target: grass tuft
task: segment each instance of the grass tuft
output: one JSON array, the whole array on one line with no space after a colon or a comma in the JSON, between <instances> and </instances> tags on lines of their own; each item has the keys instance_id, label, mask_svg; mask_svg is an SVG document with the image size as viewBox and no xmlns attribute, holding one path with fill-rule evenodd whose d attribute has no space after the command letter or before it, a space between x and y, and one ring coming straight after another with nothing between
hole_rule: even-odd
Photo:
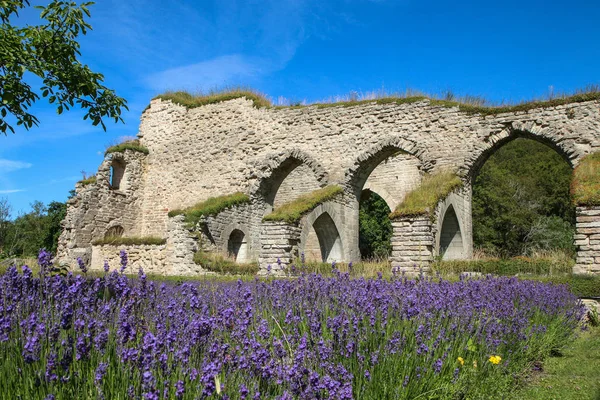
<instances>
[{"instance_id":1,"label":"grass tuft","mask_svg":"<svg viewBox=\"0 0 600 400\"><path fill-rule=\"evenodd\" d=\"M118 152L122 152L126 150L130 150L140 152L145 154L149 154L149 150L145 147L140 144L139 140L130 140L132 141L127 141L110 147L106 149L105 154L113 153Z\"/></svg>"},{"instance_id":2,"label":"grass tuft","mask_svg":"<svg viewBox=\"0 0 600 400\"><path fill-rule=\"evenodd\" d=\"M162 245L166 244L166 239L161 238L157 237L147 236L149 237L109 237L93 241L92 244L97 246L100 245L116 245L114 246L123 245Z\"/></svg>"},{"instance_id":3,"label":"grass tuft","mask_svg":"<svg viewBox=\"0 0 600 400\"><path fill-rule=\"evenodd\" d=\"M426 174L423 179L419 187L408 193L405 198L390 215L391 219L416 216L432 213L439 202L449 195L453 191L461 187L463 184L462 180L453 172L441 172L434 174Z\"/></svg>"},{"instance_id":4,"label":"grass tuft","mask_svg":"<svg viewBox=\"0 0 600 400\"><path fill-rule=\"evenodd\" d=\"M294 223L299 221L303 215L311 211L319 205L332 199L343 192L342 187L335 185L330 185L323 188L319 189L307 194L303 195L292 201L284 204L277 208L271 213L267 215L263 218L263 221L283 221L289 223Z\"/></svg>"},{"instance_id":5,"label":"grass tuft","mask_svg":"<svg viewBox=\"0 0 600 400\"><path fill-rule=\"evenodd\" d=\"M88 177L77 182L83 186L86 186L91 184L95 184L97 180L96 175L92 175Z\"/></svg>"},{"instance_id":6,"label":"grass tuft","mask_svg":"<svg viewBox=\"0 0 600 400\"><path fill-rule=\"evenodd\" d=\"M196 204L194 206L184 209L177 209L169 211L169 217L173 217L179 215L184 215L187 223L194 226L202 216L206 216L215 215L226 209L236 205L245 204L250 202L249 196L241 192L237 192L232 194L209 198L206 200Z\"/></svg>"},{"instance_id":7,"label":"grass tuft","mask_svg":"<svg viewBox=\"0 0 600 400\"><path fill-rule=\"evenodd\" d=\"M194 262L197 264L210 271L221 274L244 275L255 275L259 272L259 267L257 263L238 263L219 254L207 253L199 249L194 255Z\"/></svg>"},{"instance_id":8,"label":"grass tuft","mask_svg":"<svg viewBox=\"0 0 600 400\"><path fill-rule=\"evenodd\" d=\"M169 92L156 96L155 99L160 99L166 101L170 100L174 103L184 106L189 109L230 100L240 98L245 98L252 101L254 106L257 108L271 107L271 102L262 94L254 90L246 88L230 88L222 91L214 91L207 94L200 93L194 94L183 91L175 91Z\"/></svg>"},{"instance_id":9,"label":"grass tuft","mask_svg":"<svg viewBox=\"0 0 600 400\"><path fill-rule=\"evenodd\" d=\"M586 156L582 159L579 165L574 169L573 178L571 185L571 192L574 204L577 206L600 206L600 151Z\"/></svg>"}]
</instances>

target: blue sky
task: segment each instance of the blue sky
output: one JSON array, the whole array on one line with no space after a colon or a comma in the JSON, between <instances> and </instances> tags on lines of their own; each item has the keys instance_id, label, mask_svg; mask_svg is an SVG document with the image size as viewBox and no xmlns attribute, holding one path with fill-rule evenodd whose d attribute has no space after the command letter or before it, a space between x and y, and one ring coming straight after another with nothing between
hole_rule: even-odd
<instances>
[{"instance_id":1,"label":"blue sky","mask_svg":"<svg viewBox=\"0 0 600 400\"><path fill-rule=\"evenodd\" d=\"M109 124L107 133L83 120L81 111L71 111L58 116L54 108L41 102L33 108L41 122L40 127L0 137L0 197L8 198L15 216L28 210L32 201L64 201L83 171L93 174L102 160L105 148L137 133L141 113L152 97L166 90L188 89L194 91L240 85L253 87L276 100L280 95L290 100L312 102L355 91L364 93L383 88L389 92L403 92L408 88L434 93L450 90L459 95L481 95L493 101L518 101L546 95L552 87L555 92L569 92L586 85L600 83L600 3L596 0L445 1L441 0L215 0L98 0L91 8L93 30L82 39L82 61L106 76L106 84L128 100L130 111L124 115L126 124ZM35 12L22 13L22 23L35 22Z\"/></svg>"}]
</instances>

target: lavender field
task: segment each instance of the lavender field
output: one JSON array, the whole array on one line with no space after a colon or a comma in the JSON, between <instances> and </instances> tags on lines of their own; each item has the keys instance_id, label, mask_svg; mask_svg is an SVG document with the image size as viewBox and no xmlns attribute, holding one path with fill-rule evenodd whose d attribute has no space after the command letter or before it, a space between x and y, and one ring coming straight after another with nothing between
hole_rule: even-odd
<instances>
[{"instance_id":1,"label":"lavender field","mask_svg":"<svg viewBox=\"0 0 600 400\"><path fill-rule=\"evenodd\" d=\"M566 288L510 278L491 278L451 282L423 278L416 281L397 276L390 279L353 279L341 272L330 278L317 275L301 275L296 278L230 282L206 281L176 284L150 282L141 270L136 278L127 277L127 256L122 254L122 271L108 272L102 277L54 274L49 253L40 253L41 273L36 277L28 267L11 267L0 279L0 397L28 399L257 399L262 398L339 399L490 398L507 393L532 364L568 342L580 323L583 311L577 300Z\"/></svg>"}]
</instances>

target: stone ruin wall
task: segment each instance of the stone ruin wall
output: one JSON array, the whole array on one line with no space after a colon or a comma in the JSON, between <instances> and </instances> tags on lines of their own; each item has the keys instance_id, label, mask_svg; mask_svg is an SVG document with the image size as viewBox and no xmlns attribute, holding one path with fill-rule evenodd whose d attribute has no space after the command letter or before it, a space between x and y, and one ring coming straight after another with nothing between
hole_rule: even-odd
<instances>
[{"instance_id":1,"label":"stone ruin wall","mask_svg":"<svg viewBox=\"0 0 600 400\"><path fill-rule=\"evenodd\" d=\"M584 154L600 151L600 107L597 101L488 116L469 115L454 108L431 105L427 100L410 104L382 104L370 103L349 107L342 106L256 109L249 100L242 98L192 109L155 99L142 116L139 133L140 142L150 150L148 155L127 151L122 156L131 158L135 177L124 200L105 187L107 160L100 167L97 184L87 188L78 188L78 196L70 205L60 249L65 259L90 249L82 250L93 240L102 236L109 225L120 219L129 235L169 237L169 210L190 206L207 198L242 191L253 197L252 211L221 215L208 221L208 228L220 238L214 245L223 249L225 226L248 224L254 258L264 247L263 232L273 236L276 229L259 221L271 207L264 192L279 187L271 202L276 204L293 198L304 191L329 184L340 184L345 192L340 198L338 229L345 241L344 255L348 261L357 258L358 207L360 191L365 188L389 192L383 195L398 203L410 185L416 184L423 173L449 169L458 170L469 188L474 174L492 152L503 143L517 136L534 138L552 146L575 167ZM470 197L463 201L461 212L455 204L457 214L470 215ZM470 240L470 219L465 216L463 242ZM272 179L276 174L289 174L283 182ZM285 161L291 157L301 162L285 166ZM394 165L396 161L402 166L400 170Z\"/></svg>"}]
</instances>

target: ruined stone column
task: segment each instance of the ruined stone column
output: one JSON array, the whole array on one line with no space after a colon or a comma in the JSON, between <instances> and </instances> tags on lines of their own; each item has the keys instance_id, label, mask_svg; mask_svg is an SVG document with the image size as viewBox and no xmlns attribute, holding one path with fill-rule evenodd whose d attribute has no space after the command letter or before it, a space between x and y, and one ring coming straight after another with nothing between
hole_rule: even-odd
<instances>
[{"instance_id":1,"label":"ruined stone column","mask_svg":"<svg viewBox=\"0 0 600 400\"><path fill-rule=\"evenodd\" d=\"M600 274L600 206L578 206L576 209L576 227L575 244L577 247L577 257L576 264L572 271L577 274Z\"/></svg>"},{"instance_id":2,"label":"ruined stone column","mask_svg":"<svg viewBox=\"0 0 600 400\"><path fill-rule=\"evenodd\" d=\"M300 227L283 222L277 222L267 221L263 223L261 230L261 246L259 258L260 275L273 274L277 275L282 274L284 269L289 265L293 263L297 255L298 244L300 240L301 231ZM270 265L270 272L267 270Z\"/></svg>"},{"instance_id":3,"label":"ruined stone column","mask_svg":"<svg viewBox=\"0 0 600 400\"><path fill-rule=\"evenodd\" d=\"M428 215L413 217L404 217L392 220L392 224L393 232L391 241L392 247L392 253L390 259L393 268L398 268L401 272L414 273L418 273L421 269L428 270L430 265L433 260L433 249L435 241L434 227Z\"/></svg>"}]
</instances>

